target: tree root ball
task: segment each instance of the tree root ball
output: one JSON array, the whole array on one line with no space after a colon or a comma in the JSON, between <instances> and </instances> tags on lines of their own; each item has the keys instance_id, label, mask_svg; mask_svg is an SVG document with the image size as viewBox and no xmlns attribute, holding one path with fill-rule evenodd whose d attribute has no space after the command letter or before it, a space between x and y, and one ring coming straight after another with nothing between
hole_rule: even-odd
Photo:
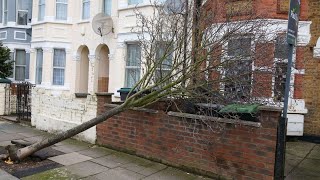
<instances>
[{"instance_id":1,"label":"tree root ball","mask_svg":"<svg viewBox=\"0 0 320 180\"><path fill-rule=\"evenodd\" d=\"M20 147L18 147L15 145L9 145L5 148L8 152L8 155L12 161L16 162L20 160L18 157L17 153L19 148Z\"/></svg>"}]
</instances>

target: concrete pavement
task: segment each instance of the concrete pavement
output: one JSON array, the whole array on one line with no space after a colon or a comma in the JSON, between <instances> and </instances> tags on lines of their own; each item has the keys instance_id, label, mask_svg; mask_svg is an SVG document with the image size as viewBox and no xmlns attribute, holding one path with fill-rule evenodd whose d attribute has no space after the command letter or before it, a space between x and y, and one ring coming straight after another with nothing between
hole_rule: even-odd
<instances>
[{"instance_id":1,"label":"concrete pavement","mask_svg":"<svg viewBox=\"0 0 320 180\"><path fill-rule=\"evenodd\" d=\"M59 153L54 152L52 157L49 157L47 161L58 164L57 168L50 169L48 170L44 168L36 168L28 170L28 172L19 173L19 178L11 175L5 171L0 169L0 179L15 180L20 178L24 180L61 179L76 179L97 180L101 179L120 180L133 180L137 179L156 180L190 180L196 180L209 179L179 170L168 166L131 155L119 152L109 149L86 143L70 139L69 139L52 146L52 150ZM40 140L50 135L50 134L40 131L30 127L0 120L0 146L5 146L9 144L12 139L21 139L33 142Z\"/></svg>"},{"instance_id":2,"label":"concrete pavement","mask_svg":"<svg viewBox=\"0 0 320 180\"><path fill-rule=\"evenodd\" d=\"M286 155L286 165L285 172L286 180L319 180L320 178L320 144L313 143L309 142L299 141L295 141L297 142L287 142Z\"/></svg>"}]
</instances>

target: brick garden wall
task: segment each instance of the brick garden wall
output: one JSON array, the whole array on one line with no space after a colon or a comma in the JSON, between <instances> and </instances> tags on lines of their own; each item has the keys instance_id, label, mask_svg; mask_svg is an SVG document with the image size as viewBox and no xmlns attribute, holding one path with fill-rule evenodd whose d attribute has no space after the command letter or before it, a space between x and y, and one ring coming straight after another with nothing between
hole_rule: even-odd
<instances>
[{"instance_id":1,"label":"brick garden wall","mask_svg":"<svg viewBox=\"0 0 320 180\"><path fill-rule=\"evenodd\" d=\"M304 130L304 135L311 135L320 136L320 81L319 77L320 69L320 58L315 58L313 53L313 49L316 45L318 38L320 38L320 0L308 0L309 5L308 18L312 22L311 27L311 39L309 45L304 49L302 59L305 70L305 74L301 80L301 95L305 99L306 105L308 112L305 117Z\"/></svg>"},{"instance_id":2,"label":"brick garden wall","mask_svg":"<svg viewBox=\"0 0 320 180\"><path fill-rule=\"evenodd\" d=\"M162 111L153 111L149 112L129 110L111 118L97 126L97 142L98 144L124 151L172 165L196 172L203 173L210 176L214 176L218 175L225 178L246 179L273 179L276 147L276 139L277 127L280 114L279 110L274 111L266 110L260 110L259 117L261 123L254 123L248 124L244 123L236 124L232 121L228 123L220 122L212 123L213 131L201 122L195 127L193 124L194 119L182 118L176 116L184 116L187 114L178 113L178 115L169 115ZM101 112L107 109L100 109Z\"/></svg>"}]
</instances>

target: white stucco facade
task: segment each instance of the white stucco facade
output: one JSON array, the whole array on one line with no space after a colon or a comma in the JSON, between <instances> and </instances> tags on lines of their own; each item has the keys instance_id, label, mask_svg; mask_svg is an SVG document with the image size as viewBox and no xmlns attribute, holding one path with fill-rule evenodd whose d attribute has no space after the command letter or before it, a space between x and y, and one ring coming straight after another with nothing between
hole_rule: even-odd
<instances>
[{"instance_id":1,"label":"white stucco facade","mask_svg":"<svg viewBox=\"0 0 320 180\"><path fill-rule=\"evenodd\" d=\"M124 86L125 82L126 48L127 42L131 43L137 41L137 35L131 32L132 27L136 26L136 17L134 11L137 8L145 13L152 13L152 7L149 0L143 0L143 2L137 5L128 5L128 0L112 0L111 16L113 23L113 31L102 36L94 33L92 26L92 19L99 13L103 12L103 0L90 0L90 17L86 19L82 19L82 1L76 0L68 0L67 17L65 20L56 20L56 6L55 1L45 0L45 14L42 20L38 20L39 14L39 0L33 0L32 35L30 55L30 81L36 85L32 92L32 125L39 129L45 130L51 132L63 131L96 117L97 106L95 93L100 92L105 92L114 93L113 100L120 101L117 90ZM53 62L55 49L61 49L65 50L65 56L64 81L63 85L54 85L53 80ZM94 143L96 139L96 128L94 127L77 136L77 137L88 142ZM37 52L40 48L43 54L42 75L42 81L37 83ZM82 94L82 97L77 96L78 92Z\"/></svg>"}]
</instances>

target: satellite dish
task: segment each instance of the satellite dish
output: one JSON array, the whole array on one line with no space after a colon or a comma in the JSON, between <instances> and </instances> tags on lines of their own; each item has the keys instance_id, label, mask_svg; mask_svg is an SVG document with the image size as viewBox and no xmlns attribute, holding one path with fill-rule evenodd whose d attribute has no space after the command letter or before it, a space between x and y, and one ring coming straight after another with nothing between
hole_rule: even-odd
<instances>
[{"instance_id":1,"label":"satellite dish","mask_svg":"<svg viewBox=\"0 0 320 180\"><path fill-rule=\"evenodd\" d=\"M171 14L182 14L185 10L185 0L166 0L164 4L164 9L166 13Z\"/></svg>"},{"instance_id":2,"label":"satellite dish","mask_svg":"<svg viewBox=\"0 0 320 180\"><path fill-rule=\"evenodd\" d=\"M92 23L92 27L94 32L102 37L103 36L108 34L112 32L113 34L113 21L111 17L109 16L107 16L103 13L99 13L93 18Z\"/></svg>"}]
</instances>

